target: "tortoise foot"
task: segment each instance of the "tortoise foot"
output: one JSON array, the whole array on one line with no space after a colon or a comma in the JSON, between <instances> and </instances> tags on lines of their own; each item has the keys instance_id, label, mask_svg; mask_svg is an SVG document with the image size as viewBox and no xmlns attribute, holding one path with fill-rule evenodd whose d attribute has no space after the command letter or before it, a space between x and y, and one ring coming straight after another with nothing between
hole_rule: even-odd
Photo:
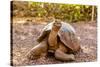
<instances>
[{"instance_id":1,"label":"tortoise foot","mask_svg":"<svg viewBox=\"0 0 100 67\"><path fill-rule=\"evenodd\" d=\"M72 54L67 54L59 50L56 50L55 54L55 58L62 61L74 61L75 60L75 56Z\"/></svg>"},{"instance_id":2,"label":"tortoise foot","mask_svg":"<svg viewBox=\"0 0 100 67\"><path fill-rule=\"evenodd\" d=\"M48 46L47 47L47 42L45 40L43 41L39 44L32 48L26 55L27 58L31 60L39 58L42 56L45 56L47 54L47 50Z\"/></svg>"}]
</instances>

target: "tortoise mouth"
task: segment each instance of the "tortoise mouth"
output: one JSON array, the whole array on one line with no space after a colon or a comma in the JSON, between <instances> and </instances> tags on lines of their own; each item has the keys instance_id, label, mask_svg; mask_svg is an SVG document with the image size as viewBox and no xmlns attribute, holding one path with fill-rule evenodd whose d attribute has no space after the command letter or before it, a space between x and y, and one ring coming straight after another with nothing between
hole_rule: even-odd
<instances>
[{"instance_id":1,"label":"tortoise mouth","mask_svg":"<svg viewBox=\"0 0 100 67\"><path fill-rule=\"evenodd\" d=\"M61 23L56 22L55 24L54 22L54 26L61 27Z\"/></svg>"},{"instance_id":2,"label":"tortoise mouth","mask_svg":"<svg viewBox=\"0 0 100 67\"><path fill-rule=\"evenodd\" d=\"M55 22L53 25L52 30L54 30L58 31L61 27L62 26L61 22Z\"/></svg>"},{"instance_id":3,"label":"tortoise mouth","mask_svg":"<svg viewBox=\"0 0 100 67\"><path fill-rule=\"evenodd\" d=\"M56 26L61 27L62 23L61 25L61 20L55 19L53 26Z\"/></svg>"}]
</instances>

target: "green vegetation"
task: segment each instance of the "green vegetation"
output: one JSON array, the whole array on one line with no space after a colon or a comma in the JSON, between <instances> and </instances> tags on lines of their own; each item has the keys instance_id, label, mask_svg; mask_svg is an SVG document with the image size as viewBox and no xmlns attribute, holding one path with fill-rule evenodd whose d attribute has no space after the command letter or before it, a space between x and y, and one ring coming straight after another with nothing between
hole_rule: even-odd
<instances>
[{"instance_id":1,"label":"green vegetation","mask_svg":"<svg viewBox=\"0 0 100 67\"><path fill-rule=\"evenodd\" d=\"M12 8L13 12L13 16L18 16L19 13L21 15L19 16L30 17L40 17L44 18L51 17L59 19L66 21L72 22L83 21L92 21L96 20L97 16L96 18L97 13L97 9L96 6L86 5L69 4L65 4L53 3L36 2L28 1L29 2L24 1L22 2L18 1L14 1L16 2L13 2L13 10ZM20 4L18 3L20 2Z\"/></svg>"}]
</instances>

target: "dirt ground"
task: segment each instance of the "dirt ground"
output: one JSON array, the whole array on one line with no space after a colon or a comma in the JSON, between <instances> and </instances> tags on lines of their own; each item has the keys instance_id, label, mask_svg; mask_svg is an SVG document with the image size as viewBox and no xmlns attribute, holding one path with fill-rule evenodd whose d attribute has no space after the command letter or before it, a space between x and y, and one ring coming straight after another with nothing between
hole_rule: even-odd
<instances>
[{"instance_id":1,"label":"dirt ground","mask_svg":"<svg viewBox=\"0 0 100 67\"><path fill-rule=\"evenodd\" d=\"M30 60L32 61L25 60L25 56L28 51L36 45L39 43L36 42L36 38L39 36L42 29L46 24L45 23L39 24L34 23L36 22L32 22L32 23L29 21L25 23L19 23L23 21L15 21L17 22L13 21L15 22L11 25L13 26L12 31L13 29L12 36L12 55L14 56L11 56L13 64L14 65L33 65L48 64L52 64L67 63L83 62L88 62L92 61L92 62L97 60L97 26L95 22L91 22L85 23L87 22L74 23L70 24L75 28L77 34L80 38L80 44L83 50L83 52L80 52L74 56L76 57L75 61L69 62L65 62L57 60L52 56L44 57L42 57L36 60Z\"/></svg>"}]
</instances>

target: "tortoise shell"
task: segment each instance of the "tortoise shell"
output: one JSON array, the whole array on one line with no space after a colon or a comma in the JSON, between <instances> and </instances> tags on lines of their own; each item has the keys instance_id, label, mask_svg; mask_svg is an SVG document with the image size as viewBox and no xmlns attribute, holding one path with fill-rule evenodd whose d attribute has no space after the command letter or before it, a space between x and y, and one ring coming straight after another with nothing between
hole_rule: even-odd
<instances>
[{"instance_id":1,"label":"tortoise shell","mask_svg":"<svg viewBox=\"0 0 100 67\"><path fill-rule=\"evenodd\" d=\"M75 30L70 24L63 22L61 22L62 25L58 33L58 36L63 44L69 48L74 51L78 51L80 48L78 37L77 38ZM41 42L47 35L47 33L48 35L51 30L54 22L52 22L48 24L43 28L42 32L37 40L39 41L37 42Z\"/></svg>"}]
</instances>

